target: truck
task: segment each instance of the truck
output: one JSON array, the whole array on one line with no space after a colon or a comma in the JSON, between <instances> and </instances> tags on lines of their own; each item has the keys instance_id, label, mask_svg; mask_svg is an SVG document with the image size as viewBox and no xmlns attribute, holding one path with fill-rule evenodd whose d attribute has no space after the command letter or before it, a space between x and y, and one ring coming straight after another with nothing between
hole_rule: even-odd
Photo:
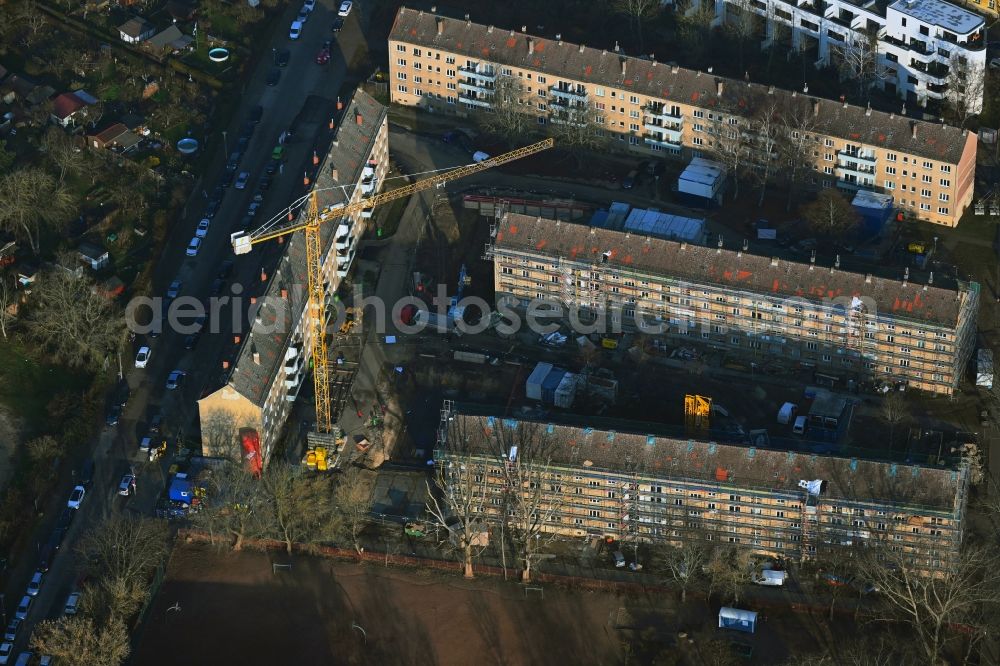
<instances>
[{"instance_id":1,"label":"truck","mask_svg":"<svg viewBox=\"0 0 1000 666\"><path fill-rule=\"evenodd\" d=\"M778 424L787 425L795 420L797 409L798 409L796 404L789 402L785 402L779 410L777 417Z\"/></svg>"}]
</instances>

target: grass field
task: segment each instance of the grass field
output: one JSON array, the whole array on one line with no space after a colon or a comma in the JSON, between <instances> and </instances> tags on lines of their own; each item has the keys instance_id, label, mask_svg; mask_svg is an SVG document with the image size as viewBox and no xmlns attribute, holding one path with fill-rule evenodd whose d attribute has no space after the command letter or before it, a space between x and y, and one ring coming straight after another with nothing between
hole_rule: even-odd
<instances>
[{"instance_id":1,"label":"grass field","mask_svg":"<svg viewBox=\"0 0 1000 666\"><path fill-rule=\"evenodd\" d=\"M39 364L21 343L12 340L0 341L0 402L9 408L15 417L21 420L28 436L40 430L48 417L46 406L55 394L67 392L77 392L81 394L86 390L90 379L85 375L71 372L62 367Z\"/></svg>"}]
</instances>

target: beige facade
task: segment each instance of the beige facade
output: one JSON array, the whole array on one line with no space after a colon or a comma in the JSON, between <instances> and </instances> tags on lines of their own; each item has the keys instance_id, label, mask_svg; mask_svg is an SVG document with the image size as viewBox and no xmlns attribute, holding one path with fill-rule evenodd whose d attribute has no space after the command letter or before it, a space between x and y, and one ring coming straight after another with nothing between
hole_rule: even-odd
<instances>
[{"instance_id":1,"label":"beige facade","mask_svg":"<svg viewBox=\"0 0 1000 666\"><path fill-rule=\"evenodd\" d=\"M473 468L488 497L483 510L492 522L502 517L505 497L520 482L526 493L540 485L543 492L537 514L550 516L544 530L577 537L608 536L627 542L664 542L676 545L693 540L746 548L758 555L799 561L819 557L832 548L880 545L909 557L916 565L936 570L958 553L963 534L968 480L965 466L943 469L769 450L561 424L525 422L490 416L470 415L446 401L435 459L447 466L450 482L458 484L463 465ZM815 481L822 482L821 491L814 495L803 486ZM524 459L533 452L544 451L544 458Z\"/></svg>"},{"instance_id":2,"label":"beige facade","mask_svg":"<svg viewBox=\"0 0 1000 666\"><path fill-rule=\"evenodd\" d=\"M576 44L401 8L389 37L390 89L392 103L464 115L493 112L498 104L513 105L536 117L540 131L549 123L571 123L583 116L600 131L609 133L620 147L648 157L712 156L731 135L750 136L758 132L750 119L758 109L776 99L784 115L800 117L795 136L811 174L804 179L806 186L839 188L850 191L863 188L891 194L899 206L915 218L954 228L972 201L977 143L976 135L968 131L744 82ZM503 101L496 98L498 88L503 90ZM787 171L782 163L774 173Z\"/></svg>"},{"instance_id":3,"label":"beige facade","mask_svg":"<svg viewBox=\"0 0 1000 666\"><path fill-rule=\"evenodd\" d=\"M307 379L314 340L308 318L306 261L304 232L298 231L285 240L282 258L251 306L249 333L239 341L241 346L224 385L198 402L203 450L208 456L220 422L231 423L237 429L248 425L248 419L257 423L265 462L281 436L292 407ZM312 187L318 189L321 218L345 203L355 203L378 190L388 171L388 128L386 108L360 89L334 112L337 129L330 148L320 165ZM321 241L325 250L322 272L326 288L328 322L337 316L334 297L341 283L353 266L359 244L373 211L364 210L346 218L333 218L321 228ZM221 418L219 409L229 413L230 419Z\"/></svg>"},{"instance_id":4,"label":"beige facade","mask_svg":"<svg viewBox=\"0 0 1000 666\"><path fill-rule=\"evenodd\" d=\"M583 314L584 321L601 314L610 329L641 330L688 344L699 344L771 363L797 363L816 370L843 387L848 380L906 382L910 387L947 395L956 390L974 350L979 293L978 283L949 283L932 275L910 280L908 269L896 279L849 272L834 266L795 262L721 248L713 248L509 213L494 230L487 253L494 261L495 297L523 310L534 300L550 300Z\"/></svg>"}]
</instances>

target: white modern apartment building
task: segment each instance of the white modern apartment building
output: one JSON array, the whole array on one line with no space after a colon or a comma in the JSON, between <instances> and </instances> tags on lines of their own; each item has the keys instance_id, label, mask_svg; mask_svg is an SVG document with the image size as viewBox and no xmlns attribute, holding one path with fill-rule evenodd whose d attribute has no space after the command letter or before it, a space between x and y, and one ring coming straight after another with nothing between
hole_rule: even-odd
<instances>
[{"instance_id":1,"label":"white modern apartment building","mask_svg":"<svg viewBox=\"0 0 1000 666\"><path fill-rule=\"evenodd\" d=\"M852 53L854 58L864 60L868 58L867 34L876 36L877 54L870 54L876 84L910 102L925 105L928 99L948 99L968 92L970 98L964 102L973 114L982 111L982 84L961 84L958 73L981 81L986 67L986 27L984 17L943 0L897 0L891 4L885 0L715 0L716 23L735 20L746 10L764 19L765 45L782 34L778 27L783 26L794 49L815 52L817 67L829 66L846 50Z\"/></svg>"}]
</instances>

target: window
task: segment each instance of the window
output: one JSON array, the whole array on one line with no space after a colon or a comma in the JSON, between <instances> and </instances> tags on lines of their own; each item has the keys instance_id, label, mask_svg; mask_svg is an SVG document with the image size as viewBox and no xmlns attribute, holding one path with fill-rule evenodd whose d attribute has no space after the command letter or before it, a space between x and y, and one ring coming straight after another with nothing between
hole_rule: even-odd
<instances>
[{"instance_id":1,"label":"window","mask_svg":"<svg viewBox=\"0 0 1000 666\"><path fill-rule=\"evenodd\" d=\"M423 78L420 76L415 76L413 81L415 84L419 84L423 83Z\"/></svg>"},{"instance_id":2,"label":"window","mask_svg":"<svg viewBox=\"0 0 1000 666\"><path fill-rule=\"evenodd\" d=\"M939 196L939 200L943 202L948 202L950 198L948 194L944 193L940 193Z\"/></svg>"},{"instance_id":3,"label":"window","mask_svg":"<svg viewBox=\"0 0 1000 666\"><path fill-rule=\"evenodd\" d=\"M702 132L704 131L704 127L702 124L696 123L693 126L693 130L696 132Z\"/></svg>"},{"instance_id":4,"label":"window","mask_svg":"<svg viewBox=\"0 0 1000 666\"><path fill-rule=\"evenodd\" d=\"M456 70L451 69L447 69L449 70L446 70L446 75L450 77L455 77L456 75Z\"/></svg>"},{"instance_id":5,"label":"window","mask_svg":"<svg viewBox=\"0 0 1000 666\"><path fill-rule=\"evenodd\" d=\"M450 64L452 65L456 63L456 59L453 57L448 56L450 57L446 57L446 64Z\"/></svg>"},{"instance_id":6,"label":"window","mask_svg":"<svg viewBox=\"0 0 1000 666\"><path fill-rule=\"evenodd\" d=\"M897 160L897 155L894 153L886 153L886 157L887 161L892 162L896 162Z\"/></svg>"},{"instance_id":7,"label":"window","mask_svg":"<svg viewBox=\"0 0 1000 666\"><path fill-rule=\"evenodd\" d=\"M942 215L948 215L950 210L946 207L939 207L938 209L938 213Z\"/></svg>"},{"instance_id":8,"label":"window","mask_svg":"<svg viewBox=\"0 0 1000 666\"><path fill-rule=\"evenodd\" d=\"M397 78L401 80L406 80L408 75L404 72L397 72Z\"/></svg>"},{"instance_id":9,"label":"window","mask_svg":"<svg viewBox=\"0 0 1000 666\"><path fill-rule=\"evenodd\" d=\"M509 77L513 75L512 69L508 67L502 67L501 70L501 75Z\"/></svg>"},{"instance_id":10,"label":"window","mask_svg":"<svg viewBox=\"0 0 1000 666\"><path fill-rule=\"evenodd\" d=\"M885 180L887 181L884 181L884 185L885 189L889 189L890 190L894 189L895 185L893 181L889 180Z\"/></svg>"},{"instance_id":11,"label":"window","mask_svg":"<svg viewBox=\"0 0 1000 666\"><path fill-rule=\"evenodd\" d=\"M630 96L629 100L631 104L638 104L640 99L636 96L632 95L633 96Z\"/></svg>"},{"instance_id":12,"label":"window","mask_svg":"<svg viewBox=\"0 0 1000 666\"><path fill-rule=\"evenodd\" d=\"M416 62L416 60L413 65L413 68L417 70L421 70L422 68L422 66L420 62Z\"/></svg>"},{"instance_id":13,"label":"window","mask_svg":"<svg viewBox=\"0 0 1000 666\"><path fill-rule=\"evenodd\" d=\"M925 198L930 198L932 193L931 194L931 190L927 189L921 189L921 196Z\"/></svg>"},{"instance_id":14,"label":"window","mask_svg":"<svg viewBox=\"0 0 1000 666\"><path fill-rule=\"evenodd\" d=\"M827 147L833 147L834 143L832 139L825 139L823 144Z\"/></svg>"},{"instance_id":15,"label":"window","mask_svg":"<svg viewBox=\"0 0 1000 666\"><path fill-rule=\"evenodd\" d=\"M539 75L537 78L538 83L543 84L545 84L547 81L546 77L544 76Z\"/></svg>"},{"instance_id":16,"label":"window","mask_svg":"<svg viewBox=\"0 0 1000 666\"><path fill-rule=\"evenodd\" d=\"M928 174L923 174L922 177L922 182L928 184L932 183L932 177Z\"/></svg>"},{"instance_id":17,"label":"window","mask_svg":"<svg viewBox=\"0 0 1000 666\"><path fill-rule=\"evenodd\" d=\"M401 44L397 44L396 48L397 52L400 52L405 53L406 51L406 46Z\"/></svg>"},{"instance_id":18,"label":"window","mask_svg":"<svg viewBox=\"0 0 1000 666\"><path fill-rule=\"evenodd\" d=\"M452 91L456 90L457 87L455 83L451 82L447 83L447 89Z\"/></svg>"},{"instance_id":19,"label":"window","mask_svg":"<svg viewBox=\"0 0 1000 666\"><path fill-rule=\"evenodd\" d=\"M629 127L630 131L638 131L639 129L639 125L635 123L630 123Z\"/></svg>"},{"instance_id":20,"label":"window","mask_svg":"<svg viewBox=\"0 0 1000 666\"><path fill-rule=\"evenodd\" d=\"M895 167L893 166L886 166L885 169L886 173L890 175L896 175L897 172Z\"/></svg>"},{"instance_id":21,"label":"window","mask_svg":"<svg viewBox=\"0 0 1000 666\"><path fill-rule=\"evenodd\" d=\"M595 96L600 97L604 97L605 95L604 89L600 87L596 87L594 91L595 92Z\"/></svg>"},{"instance_id":22,"label":"window","mask_svg":"<svg viewBox=\"0 0 1000 666\"><path fill-rule=\"evenodd\" d=\"M950 187L950 180L946 179L940 179L939 184L943 187Z\"/></svg>"},{"instance_id":23,"label":"window","mask_svg":"<svg viewBox=\"0 0 1000 666\"><path fill-rule=\"evenodd\" d=\"M693 145L703 145L703 140L699 137L693 137L692 140Z\"/></svg>"},{"instance_id":24,"label":"window","mask_svg":"<svg viewBox=\"0 0 1000 666\"><path fill-rule=\"evenodd\" d=\"M405 93L409 92L408 91L407 85L399 84L397 88L399 92Z\"/></svg>"},{"instance_id":25,"label":"window","mask_svg":"<svg viewBox=\"0 0 1000 666\"><path fill-rule=\"evenodd\" d=\"M933 169L933 163L929 161L924 161L922 165L924 169L929 169L927 170Z\"/></svg>"},{"instance_id":26,"label":"window","mask_svg":"<svg viewBox=\"0 0 1000 666\"><path fill-rule=\"evenodd\" d=\"M951 166L949 165L941 165L939 170L943 173L951 173Z\"/></svg>"},{"instance_id":27,"label":"window","mask_svg":"<svg viewBox=\"0 0 1000 666\"><path fill-rule=\"evenodd\" d=\"M693 115L696 118L704 118L704 111L702 110L694 110Z\"/></svg>"}]
</instances>

